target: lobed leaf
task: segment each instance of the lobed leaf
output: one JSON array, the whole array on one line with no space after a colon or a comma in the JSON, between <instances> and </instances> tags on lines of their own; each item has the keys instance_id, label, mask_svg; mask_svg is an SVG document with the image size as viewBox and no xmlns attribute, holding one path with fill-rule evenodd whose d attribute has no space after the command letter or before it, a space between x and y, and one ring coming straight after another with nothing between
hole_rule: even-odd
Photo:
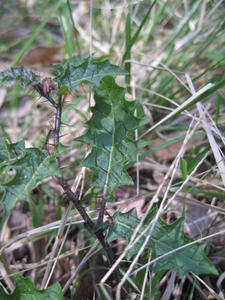
<instances>
[{"instance_id":1,"label":"lobed leaf","mask_svg":"<svg viewBox=\"0 0 225 300\"><path fill-rule=\"evenodd\" d=\"M135 161L138 150L137 145L132 139L131 136L135 129L139 127L143 122L134 116L134 112L138 103L137 101L129 102L125 100L125 89L117 85L115 81L112 77L106 77L101 80L99 87L94 88L95 107L91 108L92 113L92 117L86 124L88 128L86 133L77 139L78 140L90 145L91 149L90 153L84 161L83 165L93 170L93 186L104 190L104 196L110 200L116 188L122 185L129 185L134 183L126 171L128 164Z\"/></svg>"},{"instance_id":2,"label":"lobed leaf","mask_svg":"<svg viewBox=\"0 0 225 300\"><path fill-rule=\"evenodd\" d=\"M186 247L160 259L155 264L155 273L164 270L175 269L179 277L181 278L188 272L193 272L196 274L217 274L217 270L207 257L204 251L205 245L203 244L195 244ZM189 243L193 242L193 239L184 234L184 217L182 217L171 224L167 224L163 220L159 219L155 227L151 237L146 247L151 249L154 257L158 257ZM113 217L114 221L110 223L107 237L107 241L110 242L120 237L124 237L129 241L135 229L139 223L135 208L126 213L116 212ZM146 237L145 235L131 250L126 257L129 259L138 252ZM142 231L146 225L147 227L147 222L150 222L156 211L152 211L149 219L145 222L145 226L142 227Z\"/></svg>"},{"instance_id":3,"label":"lobed leaf","mask_svg":"<svg viewBox=\"0 0 225 300\"><path fill-rule=\"evenodd\" d=\"M36 289L30 278L26 278L22 276L17 274L14 279L15 279L15 288L14 292L10 295L6 294L1 286L0 287L0 299L5 300L47 300L45 299L52 300L63 300L63 296L61 288L59 284L57 283L44 290L40 290Z\"/></svg>"},{"instance_id":4,"label":"lobed leaf","mask_svg":"<svg viewBox=\"0 0 225 300\"><path fill-rule=\"evenodd\" d=\"M0 189L3 194L1 200L4 210L4 215L1 224L6 220L10 213L17 203L21 200L25 200L28 196L31 191L36 187L39 182L48 177L53 176L60 176L60 173L56 165L54 156L49 156L46 151L42 151L36 148L31 148L25 149L24 142L19 142L15 144L10 144L2 138L0 138L0 145L3 145L3 151L1 151L0 160Z\"/></svg>"},{"instance_id":5,"label":"lobed leaf","mask_svg":"<svg viewBox=\"0 0 225 300\"><path fill-rule=\"evenodd\" d=\"M124 70L117 66L111 64L108 60L104 60L95 58L76 56L64 61L60 64L56 65L54 68L56 75L55 80L58 82L59 88L64 89L65 87L67 91L73 92L79 84L84 82L88 82L98 86L102 78L109 75L114 77L118 75L125 75L126 73Z\"/></svg>"},{"instance_id":6,"label":"lobed leaf","mask_svg":"<svg viewBox=\"0 0 225 300\"><path fill-rule=\"evenodd\" d=\"M13 144L9 144L5 139L0 137L0 150L1 148L0 155L0 168L16 161L20 158L22 158L25 154L25 148L24 141L21 141L17 143Z\"/></svg>"},{"instance_id":7,"label":"lobed leaf","mask_svg":"<svg viewBox=\"0 0 225 300\"><path fill-rule=\"evenodd\" d=\"M19 82L23 87L33 86L33 85L37 84L40 80L40 78L28 68L20 67L13 67L1 72L0 73L0 85L6 84L5 85L13 83L15 81Z\"/></svg>"}]
</instances>

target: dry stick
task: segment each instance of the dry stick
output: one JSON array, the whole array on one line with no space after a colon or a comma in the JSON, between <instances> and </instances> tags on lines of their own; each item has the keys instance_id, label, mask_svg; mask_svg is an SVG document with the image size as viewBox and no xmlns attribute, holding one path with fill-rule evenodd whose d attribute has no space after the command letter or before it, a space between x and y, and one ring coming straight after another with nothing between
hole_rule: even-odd
<instances>
[{"instance_id":1,"label":"dry stick","mask_svg":"<svg viewBox=\"0 0 225 300\"><path fill-rule=\"evenodd\" d=\"M218 288L219 292L220 290L219 295L222 294L223 295L222 289L223 290L222 284L225 279L225 272L223 272L223 274L222 272L217 280L217 283L216 284Z\"/></svg>"},{"instance_id":2,"label":"dry stick","mask_svg":"<svg viewBox=\"0 0 225 300\"><path fill-rule=\"evenodd\" d=\"M195 286L195 288L198 292L200 295L202 299L209 300L208 293L206 293L206 291L201 288L200 285L196 284L196 283L191 276L191 274L190 276L188 272L186 275L187 279L191 284ZM177 299L179 300L179 298Z\"/></svg>"},{"instance_id":3,"label":"dry stick","mask_svg":"<svg viewBox=\"0 0 225 300\"><path fill-rule=\"evenodd\" d=\"M207 85L202 88L193 95L190 97L184 102L169 114L154 125L141 135L140 138L143 138L144 136L152 131L164 123L175 115L179 112L184 108L190 104L193 100L197 98L204 93L210 89L214 86L212 83L208 83Z\"/></svg>"},{"instance_id":4,"label":"dry stick","mask_svg":"<svg viewBox=\"0 0 225 300\"><path fill-rule=\"evenodd\" d=\"M209 112L204 110L205 113L208 117L212 124L212 126L210 126L210 129L220 138L224 145L225 145L225 138L221 133L216 124L212 118L212 116L208 113Z\"/></svg>"},{"instance_id":5,"label":"dry stick","mask_svg":"<svg viewBox=\"0 0 225 300\"><path fill-rule=\"evenodd\" d=\"M45 285L45 287L46 289L49 283L55 268L59 258L61 252L64 245L70 229L71 225L70 223L69 226L68 226L62 242L59 249L56 259L55 258L54 263L51 269L49 276ZM71 206L70 210L72 208ZM68 211L70 211L69 209ZM58 244L57 245L58 247Z\"/></svg>"},{"instance_id":6,"label":"dry stick","mask_svg":"<svg viewBox=\"0 0 225 300\"><path fill-rule=\"evenodd\" d=\"M149 271L149 267L146 267L144 279L141 292L140 299L140 300L144 300L144 299L146 288L148 277ZM150 253L148 259L148 263L151 259L151 257L152 253ZM151 277L152 277L150 274L150 289L151 287ZM150 294L151 296L151 293Z\"/></svg>"},{"instance_id":7,"label":"dry stick","mask_svg":"<svg viewBox=\"0 0 225 300\"><path fill-rule=\"evenodd\" d=\"M10 273L10 268L2 246L2 242L4 234L7 224L7 219L5 223L3 226L0 236L0 274L2 274L2 276L10 292L12 292L14 289L15 288L13 282L8 276L11 272Z\"/></svg>"},{"instance_id":8,"label":"dry stick","mask_svg":"<svg viewBox=\"0 0 225 300\"><path fill-rule=\"evenodd\" d=\"M75 270L71 277L66 283L63 289L63 294L65 294L68 289L73 282L75 278L80 271L89 259L91 257L95 254L101 249L97 248L98 244L98 241L96 241L92 246L90 250L88 252L84 257L78 266Z\"/></svg>"},{"instance_id":9,"label":"dry stick","mask_svg":"<svg viewBox=\"0 0 225 300\"><path fill-rule=\"evenodd\" d=\"M60 221L55 221L50 223L46 225L41 226L37 228L29 230L20 234L19 234L8 241L0 250L0 255L8 248L9 248L14 244L19 241L24 239L30 241L33 237L37 238L41 236L54 230L59 228L61 223L61 219ZM70 217L69 220L73 224L81 224L85 222L82 220L76 221L74 220L73 222L73 218ZM11 251L10 249L6 251ZM68 225L69 225L69 223L65 224Z\"/></svg>"},{"instance_id":10,"label":"dry stick","mask_svg":"<svg viewBox=\"0 0 225 300\"><path fill-rule=\"evenodd\" d=\"M173 290L173 295L175 300L181 300L182 293L185 281L186 281L187 277L186 274L182 279L180 283L176 285L174 291Z\"/></svg>"},{"instance_id":11,"label":"dry stick","mask_svg":"<svg viewBox=\"0 0 225 300\"><path fill-rule=\"evenodd\" d=\"M203 127L205 131L210 145L212 149L213 154L218 167L223 184L225 187L225 164L223 158L220 153L219 148L216 142L213 134L211 130L209 125L208 125L206 117L203 110L203 106L199 101L196 105L199 112L200 118L201 118ZM186 74L186 77L191 90L193 95L193 97L196 93L194 86L190 77L189 74Z\"/></svg>"},{"instance_id":12,"label":"dry stick","mask_svg":"<svg viewBox=\"0 0 225 300\"><path fill-rule=\"evenodd\" d=\"M54 260L53 260L58 247L60 241L62 237L68 216L70 211L72 207L72 203L70 203L66 210L66 211L61 221L57 236L56 236L52 251L51 252L47 266L45 272L41 285L41 289L47 288L48 284L50 278L48 279Z\"/></svg>"},{"instance_id":13,"label":"dry stick","mask_svg":"<svg viewBox=\"0 0 225 300\"><path fill-rule=\"evenodd\" d=\"M7 276L11 273L10 272L7 261L5 257L5 255L3 252L0 256L0 273L2 274L2 278L3 278L10 292L13 292L14 288L15 288L12 280Z\"/></svg>"},{"instance_id":14,"label":"dry stick","mask_svg":"<svg viewBox=\"0 0 225 300\"><path fill-rule=\"evenodd\" d=\"M28 271L31 271L38 268L46 266L48 263L48 261L42 261L37 263L25 264L29 266L27 267L24 265L19 265L17 269L18 270L14 272L9 275L5 276L8 278L14 277L19 271L19 269L21 273L24 273ZM57 260L60 260L70 256L74 255L74 250L70 251L68 251L63 254L60 255L60 256L53 259L53 262ZM88 249L86 248L90 248L90 246L86 246L86 247L78 249L78 251L82 251ZM1 275L0 277L0 280L4 279Z\"/></svg>"},{"instance_id":15,"label":"dry stick","mask_svg":"<svg viewBox=\"0 0 225 300\"><path fill-rule=\"evenodd\" d=\"M164 70L167 70L172 76L176 78L179 83L181 83L181 86L182 84L184 88L191 94L190 86L189 88L180 78L178 78L180 77L176 75L176 73L161 62L160 64L166 69Z\"/></svg>"},{"instance_id":16,"label":"dry stick","mask_svg":"<svg viewBox=\"0 0 225 300\"><path fill-rule=\"evenodd\" d=\"M225 298L222 298L208 285L198 276L192 272L191 272L194 277L210 292L213 297L216 297L214 298L218 300L222 300ZM208 298L209 300L209 297Z\"/></svg>"},{"instance_id":17,"label":"dry stick","mask_svg":"<svg viewBox=\"0 0 225 300\"><path fill-rule=\"evenodd\" d=\"M197 184L202 187L209 186L213 187L220 191L225 192L225 188L222 187L207 181L208 180L201 179L203 178L199 179L198 177L191 177L190 180L191 181ZM153 162L149 160L148 162L141 163L142 169L143 167L146 168L159 169L159 171L166 172L167 172L168 168L169 167L158 165L154 162L153 164ZM225 210L217 207L215 209L224 213ZM177 171L176 175L179 176L181 175L181 171ZM207 207L207 204L204 203L204 207L206 205ZM208 206L212 207L212 205L208 205ZM198 204L201 205L203 204ZM194 116L193 117L194 119Z\"/></svg>"},{"instance_id":18,"label":"dry stick","mask_svg":"<svg viewBox=\"0 0 225 300\"><path fill-rule=\"evenodd\" d=\"M167 284L167 286L164 292L162 298L161 296L161 300L169 300L171 296L174 289L175 282L176 276L176 271L174 270L172 270L170 279L169 280Z\"/></svg>"}]
</instances>

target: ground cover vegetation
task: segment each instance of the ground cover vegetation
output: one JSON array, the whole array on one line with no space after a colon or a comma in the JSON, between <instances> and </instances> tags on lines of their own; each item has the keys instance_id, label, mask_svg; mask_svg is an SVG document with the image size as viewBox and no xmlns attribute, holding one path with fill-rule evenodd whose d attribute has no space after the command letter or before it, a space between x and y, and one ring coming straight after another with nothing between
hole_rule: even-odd
<instances>
[{"instance_id":1,"label":"ground cover vegetation","mask_svg":"<svg viewBox=\"0 0 225 300\"><path fill-rule=\"evenodd\" d=\"M224 68L225 64L224 1L169 1L165 0L143 1L35 1L3 1L0 11L0 63L0 299L122 299L224 299L225 287L224 225L225 175L224 148Z\"/></svg>"}]
</instances>

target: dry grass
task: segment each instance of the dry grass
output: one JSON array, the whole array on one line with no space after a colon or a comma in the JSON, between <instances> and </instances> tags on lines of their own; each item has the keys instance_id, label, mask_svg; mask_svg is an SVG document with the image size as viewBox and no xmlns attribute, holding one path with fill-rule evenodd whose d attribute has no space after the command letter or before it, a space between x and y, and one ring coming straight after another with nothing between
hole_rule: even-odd
<instances>
[{"instance_id":1,"label":"dry grass","mask_svg":"<svg viewBox=\"0 0 225 300\"><path fill-rule=\"evenodd\" d=\"M130 299L147 299L144 295L149 290L158 288L160 299L207 299L212 296L216 299L224 299L224 274L225 270L224 241L225 231L224 224L225 176L224 153L224 89L216 84L224 77L224 5L223 1L171 1L166 0L157 2L130 51L130 57L124 62L131 64L131 84L119 79L120 84L132 88L127 95L128 99L140 99L148 124L135 134L136 139L144 139L147 143L137 158L136 169L131 169L130 173L136 182L136 187L121 187L116 193L116 203L107 203L107 211L110 216L116 210L124 211L135 206L139 212L140 222L128 244L121 239L114 247L118 257L114 266L102 273L96 269L106 299L111 299L104 285L117 265L123 265L123 278L117 288L116 299L120 300L120 292L127 283L130 289ZM24 51L23 63L33 68L43 77L52 75L50 67L68 54L63 50L71 48L74 54L108 55L113 63L121 64L126 47L126 22L128 14L131 19L132 37L138 29L149 6L149 1L70 1L73 24L60 22L55 18L50 18L47 11L57 11L53 3L34 0L15 4L8 2L3 5L1 24L7 23L0 31L1 70L15 63ZM31 196L37 215L31 215L31 208L27 202L19 204L1 233L0 265L1 285L11 292L14 286L12 276L17 272L30 276L38 288L44 288L55 282L60 282L66 299L75 299L77 291L87 288L81 279L84 272L97 267L94 263L100 250L99 246L82 226L82 222L70 204L62 204L61 190L52 179L38 186ZM177 278L175 271L167 271L155 284L151 266L165 256L152 259L150 252L145 264L140 260L160 216L169 223L182 215L183 208L186 213L185 231L196 240L184 247L200 242L206 243L209 250L209 255L219 272L218 277L188 275L182 280ZM13 142L23 138L28 146L44 146L46 134L53 125L52 112L48 105L30 91L22 92L17 85L9 89L0 88L0 118L2 127ZM84 123L90 116L89 107L93 102L90 87L82 86L68 98L63 117L62 143L73 147L64 157L65 172L74 191L79 191L86 199L90 215L95 219L98 205L91 195L90 173L80 165L88 150L73 141L84 131ZM129 265L123 264L127 251L134 246L145 233L145 242ZM189 166L202 150L207 150L183 179L180 162L183 157ZM159 207L153 221L139 233L149 212L155 205ZM134 275L144 269L143 284L137 286ZM93 287L90 291L93 298L95 293ZM34 51L36 59L30 59ZM74 43L69 46L70 36ZM88 284L92 287L93 276ZM214 92L205 96L214 87ZM39 218L36 225L33 218ZM179 248L166 255L177 252ZM106 213L105 219L110 219Z\"/></svg>"}]
</instances>

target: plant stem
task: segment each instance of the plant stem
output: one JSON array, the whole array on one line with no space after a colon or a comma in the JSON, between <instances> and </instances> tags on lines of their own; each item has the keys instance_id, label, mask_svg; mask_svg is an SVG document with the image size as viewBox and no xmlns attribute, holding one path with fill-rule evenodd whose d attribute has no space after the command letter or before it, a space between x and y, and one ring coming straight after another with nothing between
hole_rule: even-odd
<instances>
[{"instance_id":1,"label":"plant stem","mask_svg":"<svg viewBox=\"0 0 225 300\"><path fill-rule=\"evenodd\" d=\"M84 223L90 233L94 234L97 239L102 246L107 256L110 267L114 264L115 260L116 260L113 252L109 244L105 241L104 230L98 226L96 230L96 225L91 219L87 213L85 209L81 204L78 194L74 193L69 186L63 175L59 179L59 183L63 189L67 196L70 201L72 202L83 219L85 223ZM54 151L56 154L57 148L58 143L59 145L60 131L61 123L62 109L64 101L64 97L59 95L58 104L48 95L43 92L43 88L40 84L37 89L40 95L46 98L56 109L55 118L54 141ZM118 266L112 274L116 284L120 283L121 278ZM99 219L100 221L103 220L104 210L104 205L101 209ZM60 170L61 165L60 158L57 154L56 161L57 165Z\"/></svg>"}]
</instances>

